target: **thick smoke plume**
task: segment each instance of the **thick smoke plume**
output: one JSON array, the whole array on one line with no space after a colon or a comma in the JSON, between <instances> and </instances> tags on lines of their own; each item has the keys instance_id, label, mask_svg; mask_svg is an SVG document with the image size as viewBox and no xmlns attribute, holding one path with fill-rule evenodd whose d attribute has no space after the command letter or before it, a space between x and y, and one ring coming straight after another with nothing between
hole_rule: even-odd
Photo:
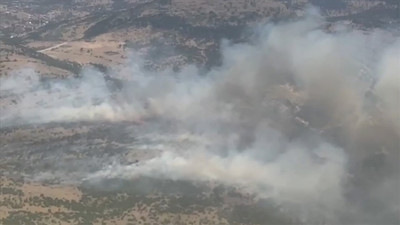
<instances>
[{"instance_id":1,"label":"thick smoke plume","mask_svg":"<svg viewBox=\"0 0 400 225\"><path fill-rule=\"evenodd\" d=\"M139 60L134 60L119 74L110 75L124 81L121 87L116 88L99 73L92 70L85 71L80 78L51 81L44 81L32 72L24 71L19 75L2 78L0 87L2 100L0 120L3 127L13 126L17 123L36 123L82 121L129 121L133 122L169 124L165 130L170 134L153 131L148 135L173 141L186 141L181 145L165 145L161 155L137 164L107 166L102 170L88 176L88 180L119 177L130 179L142 176L149 176L154 178L213 182L238 186L263 198L269 198L283 205L287 210L307 224L398 224L400 204L399 150L400 130L400 38L381 31L362 32L349 30L343 26L331 27L329 32L324 29L324 22L318 15L312 14L298 21L268 25L256 30L250 43L240 44L223 43L223 65L213 69L205 75L200 75L196 68L190 66L179 72L166 71L159 73L148 72L142 69Z\"/></svg>"}]
</instances>

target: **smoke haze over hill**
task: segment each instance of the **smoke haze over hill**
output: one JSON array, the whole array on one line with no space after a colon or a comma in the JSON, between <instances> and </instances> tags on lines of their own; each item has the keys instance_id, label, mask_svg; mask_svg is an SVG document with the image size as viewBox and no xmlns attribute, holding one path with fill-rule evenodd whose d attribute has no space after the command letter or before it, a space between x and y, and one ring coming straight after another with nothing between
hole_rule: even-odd
<instances>
[{"instance_id":1,"label":"smoke haze over hill","mask_svg":"<svg viewBox=\"0 0 400 225\"><path fill-rule=\"evenodd\" d=\"M212 182L239 187L262 198L267 198L281 205L285 214L307 224L399 224L400 199L398 193L400 186L399 160L400 120L400 38L378 30L366 33L347 29L344 25L335 27L329 32L324 29L324 21L316 12L311 12L301 20L254 27L254 37L250 43L232 44L224 41L222 50L223 64L202 75L195 66L188 66L180 71L150 72L143 69L139 58L134 57L125 65L122 73L108 75L123 82L117 87L101 73L91 69L85 70L80 77L61 80L43 80L31 70L25 70L13 76L0 78L1 96L4 100L1 106L0 125L6 127L28 124L80 121L101 122L106 121L148 124L156 124L157 129L142 132L154 140L164 139L165 143L160 146L162 153L151 159L128 165L115 164L107 165L101 170L85 175L85 180L93 181L109 178L134 179L143 176L162 179L185 180L196 182ZM168 145L168 141L186 143L181 145Z\"/></svg>"}]
</instances>

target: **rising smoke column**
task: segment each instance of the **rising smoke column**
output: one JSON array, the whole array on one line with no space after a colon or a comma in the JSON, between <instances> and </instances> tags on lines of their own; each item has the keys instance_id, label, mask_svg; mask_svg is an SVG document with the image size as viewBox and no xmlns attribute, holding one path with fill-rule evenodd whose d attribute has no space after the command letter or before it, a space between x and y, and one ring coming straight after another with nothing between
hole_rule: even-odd
<instances>
[{"instance_id":1,"label":"rising smoke column","mask_svg":"<svg viewBox=\"0 0 400 225\"><path fill-rule=\"evenodd\" d=\"M134 165L112 165L88 176L88 180L115 178L134 179L141 176L147 176L163 179L186 180L206 182L210 181L236 186L279 203L306 224L320 223L337 224L399 224L397 213L399 209L399 123L400 54L399 39L384 32L374 31L364 33L340 28L333 33L323 30L324 21L317 15L311 14L298 21L267 25L255 31L257 38L248 44L223 43L223 65L213 69L205 76L199 76L196 68L188 67L177 73L167 71L157 74L145 71L135 62L127 66L129 79L118 92L111 91L101 74L89 70L80 78L44 83L34 75L29 75L32 82L24 82L23 87L15 85L20 77L2 78L0 89L8 96L17 96L16 104L3 106L0 121L10 127L16 120L33 123L80 121L144 121L148 123L173 120L176 126L166 131L179 134L170 137L163 133L151 132L149 136L170 138L171 142L182 136L193 140L189 146L179 147L164 146L164 154ZM42 99L48 99L44 104L40 104Z\"/></svg>"}]
</instances>

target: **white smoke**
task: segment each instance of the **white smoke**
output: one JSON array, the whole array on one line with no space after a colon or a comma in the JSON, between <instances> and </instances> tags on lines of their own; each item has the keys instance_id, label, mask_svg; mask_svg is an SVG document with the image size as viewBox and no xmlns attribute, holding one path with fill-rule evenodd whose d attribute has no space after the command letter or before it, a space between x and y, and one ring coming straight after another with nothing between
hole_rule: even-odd
<instances>
[{"instance_id":1,"label":"white smoke","mask_svg":"<svg viewBox=\"0 0 400 225\"><path fill-rule=\"evenodd\" d=\"M400 75L399 60L400 56L399 39L383 32L366 33L341 29L333 33L323 30L324 21L314 14L299 21L268 25L255 32L258 37L250 44L236 44L224 43L223 52L224 64L201 77L195 67L188 67L177 73L167 71L157 74L144 71L138 62L133 61L124 71L129 74L119 74L125 81L120 90L113 92L101 73L90 70L85 71L81 78L44 82L31 72L24 72L25 76L12 76L0 79L2 100L13 99L15 104L2 104L0 122L2 126L12 126L16 123L36 123L82 121L141 121L145 123L157 119L174 121L180 134L197 137L190 145L166 147L161 155L138 164L126 165L111 165L91 175L87 179L97 179L118 177L130 179L141 176L179 180L210 181L237 186L263 197L270 198L285 205L307 219L319 217L332 224L344 223L339 215L354 212L365 223L383 223L388 221L381 216L398 211L400 199L395 196L399 181L398 162L400 130L399 105ZM374 180L367 194L388 202L375 218L365 217L361 205L349 206L347 187L365 188L353 183L352 177ZM386 161L378 166L382 176L370 174L363 166L368 156L383 154ZM369 204L373 198L365 197L365 203Z\"/></svg>"}]
</instances>

